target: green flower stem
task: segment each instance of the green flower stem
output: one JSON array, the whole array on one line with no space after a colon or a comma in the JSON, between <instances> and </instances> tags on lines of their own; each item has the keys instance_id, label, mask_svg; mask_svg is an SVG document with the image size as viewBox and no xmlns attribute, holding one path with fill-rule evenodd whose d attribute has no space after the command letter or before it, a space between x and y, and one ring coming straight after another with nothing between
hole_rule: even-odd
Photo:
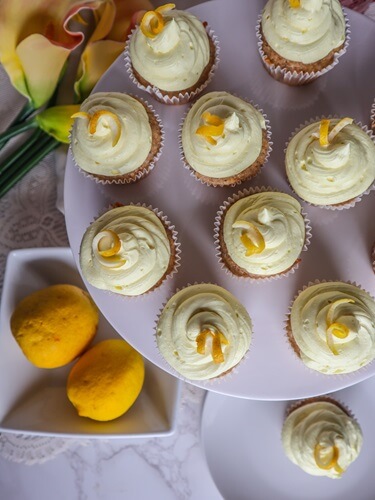
<instances>
[{"instance_id":1,"label":"green flower stem","mask_svg":"<svg viewBox=\"0 0 375 500\"><path fill-rule=\"evenodd\" d=\"M6 132L11 128L25 121L35 110L35 109L32 104L28 101L25 105L21 110L17 116L8 127L7 131L4 132ZM5 145L9 139L3 139L1 138L3 134L0 134L0 151Z\"/></svg>"},{"instance_id":2,"label":"green flower stem","mask_svg":"<svg viewBox=\"0 0 375 500\"><path fill-rule=\"evenodd\" d=\"M18 162L14 162L11 169L7 168L5 173L0 175L0 198L6 194L20 179L44 158L49 153L59 146L60 142L45 134L44 133L42 139L27 149L24 156L21 157Z\"/></svg>"},{"instance_id":3,"label":"green flower stem","mask_svg":"<svg viewBox=\"0 0 375 500\"><path fill-rule=\"evenodd\" d=\"M7 170L25 154L28 152L31 147L35 142L39 140L43 133L39 128L32 135L29 140L24 143L16 150L5 159L0 165L0 181L3 176L5 171Z\"/></svg>"},{"instance_id":4,"label":"green flower stem","mask_svg":"<svg viewBox=\"0 0 375 500\"><path fill-rule=\"evenodd\" d=\"M17 135L30 129L38 126L37 122L35 120L31 119L31 120L24 122L20 123L9 128L7 130L0 134L0 143L2 143Z\"/></svg>"}]
</instances>

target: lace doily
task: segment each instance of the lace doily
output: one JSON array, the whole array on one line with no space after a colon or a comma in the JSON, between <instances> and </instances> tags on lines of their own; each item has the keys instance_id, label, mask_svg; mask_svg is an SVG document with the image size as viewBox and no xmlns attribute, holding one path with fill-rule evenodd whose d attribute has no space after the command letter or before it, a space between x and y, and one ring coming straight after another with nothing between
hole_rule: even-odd
<instances>
[{"instance_id":1,"label":"lace doily","mask_svg":"<svg viewBox=\"0 0 375 500\"><path fill-rule=\"evenodd\" d=\"M27 465L40 464L49 460L68 449L79 444L84 444L84 442L78 442L72 439L64 439L53 437L19 435L10 433L5 433L0 436L0 456L14 462L23 463Z\"/></svg>"}]
</instances>

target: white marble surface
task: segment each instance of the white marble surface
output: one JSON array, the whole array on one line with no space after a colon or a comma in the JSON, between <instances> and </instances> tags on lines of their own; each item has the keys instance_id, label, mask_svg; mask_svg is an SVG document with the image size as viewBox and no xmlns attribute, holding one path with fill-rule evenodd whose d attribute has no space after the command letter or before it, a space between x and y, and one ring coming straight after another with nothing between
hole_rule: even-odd
<instances>
[{"instance_id":1,"label":"white marble surface","mask_svg":"<svg viewBox=\"0 0 375 500\"><path fill-rule=\"evenodd\" d=\"M183 387L179 411L177 429L174 435L162 438L117 440L94 440L81 443L73 440L70 447L55 457L41 464L27 465L10 461L0 456L0 500L120 500L147 499L164 500L187 499L197 500L206 499L214 500L222 498L211 478L200 444L200 418L205 392L186 383Z\"/></svg>"}]
</instances>

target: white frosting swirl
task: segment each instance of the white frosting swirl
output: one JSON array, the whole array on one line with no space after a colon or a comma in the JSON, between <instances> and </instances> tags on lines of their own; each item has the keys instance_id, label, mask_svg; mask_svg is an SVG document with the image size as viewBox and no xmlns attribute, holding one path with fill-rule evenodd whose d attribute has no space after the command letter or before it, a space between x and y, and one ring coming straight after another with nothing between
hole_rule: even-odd
<instances>
[{"instance_id":1,"label":"white frosting swirl","mask_svg":"<svg viewBox=\"0 0 375 500\"><path fill-rule=\"evenodd\" d=\"M297 8L292 8L287 0L269 0L266 5L262 14L262 31L267 42L276 53L288 60L308 64L321 60L333 50L341 46L345 40L345 20L339 0L301 0L301 6Z\"/></svg>"},{"instance_id":2,"label":"white frosting swirl","mask_svg":"<svg viewBox=\"0 0 375 500\"><path fill-rule=\"evenodd\" d=\"M266 127L264 116L249 103L226 92L210 92L199 98L189 111L185 119L182 130L182 145L185 158L191 167L202 175L214 178L224 178L233 176L241 172L254 163L260 154L262 147L262 135ZM220 136L215 136L216 145L212 145L202 136L196 134L196 130L204 124L202 116L206 111L224 120L224 133Z\"/></svg>"},{"instance_id":3,"label":"white frosting swirl","mask_svg":"<svg viewBox=\"0 0 375 500\"><path fill-rule=\"evenodd\" d=\"M310 286L300 293L292 305L290 317L292 334L299 349L302 361L311 369L327 374L351 373L357 370L371 362L375 357L375 302L367 293L353 285L342 282L329 282ZM344 338L332 337L336 354L330 348L327 341L327 314L331 304L340 299L351 299L355 302L340 303L335 310L334 322L344 325L348 330L348 335Z\"/></svg>"},{"instance_id":4,"label":"white frosting swirl","mask_svg":"<svg viewBox=\"0 0 375 500\"><path fill-rule=\"evenodd\" d=\"M223 224L223 236L229 256L236 264L250 274L267 276L283 272L292 266L297 259L303 247L305 239L305 226L299 202L287 194L275 192L263 192L248 196L237 201L231 205L225 214ZM265 243L265 249L260 253L246 256L246 249L241 240L241 235L244 229L233 227L235 221L246 221L252 223L262 235Z\"/></svg>"},{"instance_id":5,"label":"white frosting swirl","mask_svg":"<svg viewBox=\"0 0 375 500\"><path fill-rule=\"evenodd\" d=\"M95 134L89 133L88 118L75 118L71 135L71 146L74 158L79 167L89 173L112 177L124 175L137 169L144 163L151 149L152 139L152 133L148 115L144 106L136 99L126 94L114 92L100 92L90 95L82 104L80 110L91 115L98 111L105 110L117 115L121 125L120 137L116 145L112 146L113 134L110 128L106 125L105 120L99 120Z\"/></svg>"},{"instance_id":6,"label":"white frosting swirl","mask_svg":"<svg viewBox=\"0 0 375 500\"><path fill-rule=\"evenodd\" d=\"M358 126L354 124L347 125L342 129L328 146L320 146L319 139L312 135L319 132L320 121L309 125L300 130L291 140L286 151L286 172L290 183L295 192L302 198L311 203L321 205L331 205L343 203L352 199L366 191L373 183L375 179L375 145L371 138ZM330 125L330 129L341 120L332 118Z\"/></svg>"},{"instance_id":7,"label":"white frosting swirl","mask_svg":"<svg viewBox=\"0 0 375 500\"><path fill-rule=\"evenodd\" d=\"M146 81L162 90L169 91L180 91L190 88L199 80L210 59L210 48L208 36L202 22L193 15L187 12L176 10L171 10L163 14L165 25L162 31L153 38L146 37L138 27L131 39L129 48L131 61L134 68Z\"/></svg>"},{"instance_id":8,"label":"white frosting swirl","mask_svg":"<svg viewBox=\"0 0 375 500\"><path fill-rule=\"evenodd\" d=\"M324 476L332 478L341 478L341 473L334 468L324 469L318 466L315 459L315 447L318 445L330 453L335 446L338 451L337 463L344 473L349 466L359 455L363 443L362 433L358 423L334 403L320 401L307 403L292 411L286 419L282 431L282 443L287 457L295 464L309 474L317 476Z\"/></svg>"},{"instance_id":9,"label":"white frosting swirl","mask_svg":"<svg viewBox=\"0 0 375 500\"><path fill-rule=\"evenodd\" d=\"M80 264L83 274L89 283L98 288L129 296L141 295L151 289L165 274L169 265L171 254L170 244L166 230L160 219L152 210L142 207L129 205L111 209L96 220L86 231L82 240L80 252ZM96 235L105 230L111 230L117 234L121 242L121 248L116 257L117 262L113 263L111 259L106 259L98 254Z\"/></svg>"},{"instance_id":10,"label":"white frosting swirl","mask_svg":"<svg viewBox=\"0 0 375 500\"><path fill-rule=\"evenodd\" d=\"M216 285L208 284L200 284L187 287L176 293L168 302L161 313L157 326L156 337L158 346L161 353L169 364L178 372L188 379L197 380L202 380L214 378L229 370L239 363L249 348L252 334L251 320L246 310L230 292ZM212 360L211 339L207 340L205 354L197 353L197 337L204 329L209 329L213 332L221 332L229 343L221 345L224 358L224 362L216 363Z\"/></svg>"}]
</instances>

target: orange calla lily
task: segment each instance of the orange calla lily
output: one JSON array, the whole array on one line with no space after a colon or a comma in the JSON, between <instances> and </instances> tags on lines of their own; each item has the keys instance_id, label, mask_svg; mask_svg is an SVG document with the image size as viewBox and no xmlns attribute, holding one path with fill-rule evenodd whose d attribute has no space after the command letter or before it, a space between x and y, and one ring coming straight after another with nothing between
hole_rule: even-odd
<instances>
[{"instance_id":1,"label":"orange calla lily","mask_svg":"<svg viewBox=\"0 0 375 500\"><path fill-rule=\"evenodd\" d=\"M44 104L52 95L60 78L69 54L82 42L84 37L83 33L70 31L70 21L83 9L97 10L107 0L60 0L56 1L40 0L0 0L0 62L8 74L14 87L22 94L30 100L33 106L37 108Z\"/></svg>"},{"instance_id":2,"label":"orange calla lily","mask_svg":"<svg viewBox=\"0 0 375 500\"><path fill-rule=\"evenodd\" d=\"M78 77L74 87L77 98L81 101L88 96L95 85L103 74L123 51L125 42L131 27L138 22L144 11L139 9L147 10L153 7L148 0L108 0L95 11L95 18L96 26L82 54L78 70Z\"/></svg>"}]
</instances>

